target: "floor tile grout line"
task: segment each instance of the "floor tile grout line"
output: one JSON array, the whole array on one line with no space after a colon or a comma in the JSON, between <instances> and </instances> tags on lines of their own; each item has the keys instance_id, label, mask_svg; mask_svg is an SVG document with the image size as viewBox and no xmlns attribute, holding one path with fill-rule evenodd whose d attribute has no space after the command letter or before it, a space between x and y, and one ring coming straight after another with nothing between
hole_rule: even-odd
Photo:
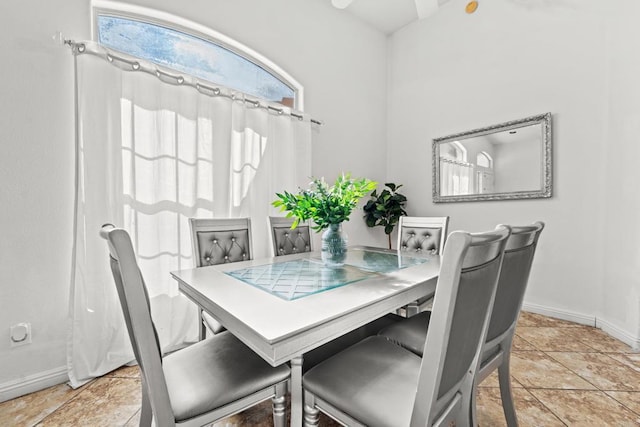
<instances>
[{"instance_id":1,"label":"floor tile grout line","mask_svg":"<svg viewBox=\"0 0 640 427\"><path fill-rule=\"evenodd\" d=\"M613 400L621 406L631 412L633 415L640 416L640 413L630 408L626 405L614 397L607 393L608 392L600 389L596 390L584 390L586 389L578 390L552 389L544 388L537 388L534 390L543 390L565 392L570 392L577 391L595 393L603 394L607 397ZM562 421L560 417L551 410L550 411ZM618 392L618 390L611 390L611 392ZM536 396L532 393L530 393L538 400ZM637 393L635 392L628 392L631 393ZM544 403L540 402L545 406Z\"/></svg>"},{"instance_id":2,"label":"floor tile grout line","mask_svg":"<svg viewBox=\"0 0 640 427\"><path fill-rule=\"evenodd\" d=\"M542 387L522 387L528 390L543 390L548 391L571 392L601 392L606 393L606 390L596 389L574 388L564 388ZM617 392L621 390L610 390L608 391ZM623 391L625 392L636 393L632 391ZM497 388L496 386L492 388Z\"/></svg>"},{"instance_id":3,"label":"floor tile grout line","mask_svg":"<svg viewBox=\"0 0 640 427\"><path fill-rule=\"evenodd\" d=\"M517 333L517 326L515 332L514 330L514 335L516 335L519 339L523 341L533 348L536 349L535 345L524 338ZM514 350L513 345L512 343L512 351ZM524 351L528 351L526 350L521 350Z\"/></svg>"},{"instance_id":4,"label":"floor tile grout line","mask_svg":"<svg viewBox=\"0 0 640 427\"><path fill-rule=\"evenodd\" d=\"M640 416L640 411L637 411L623 403L613 396L610 395L607 391L603 391L608 397L612 399L631 412L637 416ZM616 390L612 390L609 392L619 392ZM630 393L639 393L640 395L640 392L627 392Z\"/></svg>"},{"instance_id":5,"label":"floor tile grout line","mask_svg":"<svg viewBox=\"0 0 640 427\"><path fill-rule=\"evenodd\" d=\"M604 390L598 389L576 388L568 388L546 387L523 386L521 387L512 387L512 389L538 390L561 391L565 391L569 392L576 391L599 392L608 392L606 391L615 392L640 393L640 391L618 390ZM478 388L491 389L499 389L499 386L478 386Z\"/></svg>"},{"instance_id":6,"label":"floor tile grout line","mask_svg":"<svg viewBox=\"0 0 640 427\"><path fill-rule=\"evenodd\" d=\"M50 417L58 411L63 407L68 404L74 400L89 387L89 385L96 380L92 380L83 387L82 385L83 389L74 394L55 407L55 409L49 413L45 415L40 419L34 422L33 426L39 425L48 418Z\"/></svg>"},{"instance_id":7,"label":"floor tile grout line","mask_svg":"<svg viewBox=\"0 0 640 427\"><path fill-rule=\"evenodd\" d=\"M129 377L131 378L124 378L103 376L101 377L97 377L84 385L83 389L57 407L55 410L48 414L40 420L35 423L34 426L35 427L39 426L49 418L53 417L57 412L61 410L66 406L70 404L78 398L82 394L97 384L99 379L107 380L110 382L117 379L133 380L136 381L140 378ZM125 425L141 410L139 409L134 412L132 416L128 418L124 425Z\"/></svg>"},{"instance_id":8,"label":"floor tile grout line","mask_svg":"<svg viewBox=\"0 0 640 427\"><path fill-rule=\"evenodd\" d=\"M548 354L547 355L548 351L538 350L539 353L541 353L552 361L558 364L589 384L590 384L598 390L600 390L597 385L592 383L583 377ZM573 389L555 388L547 388L553 390L593 390L591 389L579 389L571 388ZM525 389L529 388L522 383L523 382L518 381ZM541 387L528 387L534 389L543 388ZM573 353L577 353L584 354L579 352L570 352ZM587 354L594 354L592 353L584 353ZM555 352L561 352L560 350ZM563 353L568 353L567 351Z\"/></svg>"},{"instance_id":9,"label":"floor tile grout line","mask_svg":"<svg viewBox=\"0 0 640 427\"><path fill-rule=\"evenodd\" d=\"M599 354L604 356L612 360L616 364L628 370L633 372L634 370L622 363L615 359L610 357L605 353L598 352L598 353L571 352L553 351L544 352L547 356L587 382L593 385L596 389L600 391L605 392L606 390L597 385L585 378L577 372L572 369L553 357L552 355L546 353L566 353L589 354ZM638 392L640 392L640 388L639 390L609 390L612 391ZM602 377L599 374L598 377Z\"/></svg>"},{"instance_id":10,"label":"floor tile grout line","mask_svg":"<svg viewBox=\"0 0 640 427\"><path fill-rule=\"evenodd\" d=\"M141 411L141 407L140 409L136 410L133 414L124 424L125 427L129 422L135 418L137 414Z\"/></svg>"},{"instance_id":11,"label":"floor tile grout line","mask_svg":"<svg viewBox=\"0 0 640 427\"><path fill-rule=\"evenodd\" d=\"M64 407L69 404L75 400L83 393L91 387L96 383L97 378L96 378L81 386L82 390L79 391L73 395L73 396L66 400L61 404L57 406L55 410L45 416L34 424L34 427L41 425L46 419L51 417L59 411Z\"/></svg>"},{"instance_id":12,"label":"floor tile grout line","mask_svg":"<svg viewBox=\"0 0 640 427\"><path fill-rule=\"evenodd\" d=\"M551 358L551 359L565 368L596 388L596 390L602 391L599 386L593 383L572 369L553 357L552 355L548 354L549 353L554 353L551 351L547 351L549 352L544 352L547 357ZM576 352L563 352L567 353L590 354L592 353ZM560 351L556 351L554 352L560 353Z\"/></svg>"},{"instance_id":13,"label":"floor tile grout line","mask_svg":"<svg viewBox=\"0 0 640 427\"><path fill-rule=\"evenodd\" d=\"M525 389L530 396L531 396L545 408L563 424L568 427L568 424L557 414L543 402L528 389L525 386L524 391Z\"/></svg>"},{"instance_id":14,"label":"floor tile grout line","mask_svg":"<svg viewBox=\"0 0 640 427\"><path fill-rule=\"evenodd\" d=\"M585 345L590 348L594 349L594 351L598 353L602 353L601 351L592 346L587 343L586 343L582 340L578 338L578 341L584 345Z\"/></svg>"},{"instance_id":15,"label":"floor tile grout line","mask_svg":"<svg viewBox=\"0 0 640 427\"><path fill-rule=\"evenodd\" d=\"M582 340L578 338L574 337L576 341L585 346L593 351L582 351L570 350L568 351L583 353L600 353L603 352L595 348ZM543 349L528 341L520 335L519 336L516 327L516 333L519 337L527 342L531 343L533 347L538 349L541 351L563 351L561 350L553 350ZM536 328L557 329L570 329L567 327L563 328L553 327L548 327L544 326L542 327L538 327Z\"/></svg>"}]
</instances>

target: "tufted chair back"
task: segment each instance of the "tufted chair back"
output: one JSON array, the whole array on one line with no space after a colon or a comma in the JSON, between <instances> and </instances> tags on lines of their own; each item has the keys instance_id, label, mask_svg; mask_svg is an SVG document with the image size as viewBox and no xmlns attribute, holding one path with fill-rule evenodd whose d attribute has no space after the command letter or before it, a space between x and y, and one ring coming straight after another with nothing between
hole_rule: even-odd
<instances>
[{"instance_id":1,"label":"tufted chair back","mask_svg":"<svg viewBox=\"0 0 640 427\"><path fill-rule=\"evenodd\" d=\"M250 218L189 218L193 251L196 267L204 267L212 265L251 260L252 258L252 242ZM206 329L210 330L213 334L217 334L225 330L222 324L199 307L199 335L200 341L206 337Z\"/></svg>"},{"instance_id":2,"label":"tufted chair back","mask_svg":"<svg viewBox=\"0 0 640 427\"><path fill-rule=\"evenodd\" d=\"M278 256L304 252L312 252L312 242L310 232L310 226L306 223L301 223L295 229L291 229L294 220L293 218L269 216L268 221L269 228L272 244L272 252L273 256Z\"/></svg>"},{"instance_id":3,"label":"tufted chair back","mask_svg":"<svg viewBox=\"0 0 640 427\"><path fill-rule=\"evenodd\" d=\"M250 218L216 218L212 219L190 218L189 222L191 227L193 251L197 267L233 262L252 260L252 244Z\"/></svg>"},{"instance_id":4,"label":"tufted chair back","mask_svg":"<svg viewBox=\"0 0 640 427\"><path fill-rule=\"evenodd\" d=\"M402 251L426 254L435 254L442 255L446 237L449 217L416 217L402 216L399 221L398 244L398 250Z\"/></svg>"}]
</instances>

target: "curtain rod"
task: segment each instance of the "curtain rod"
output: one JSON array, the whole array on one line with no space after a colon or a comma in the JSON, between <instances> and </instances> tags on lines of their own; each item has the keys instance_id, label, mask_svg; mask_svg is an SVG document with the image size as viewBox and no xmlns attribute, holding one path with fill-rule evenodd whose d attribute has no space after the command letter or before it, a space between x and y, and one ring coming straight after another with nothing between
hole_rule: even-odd
<instances>
[{"instance_id":1,"label":"curtain rod","mask_svg":"<svg viewBox=\"0 0 640 427\"><path fill-rule=\"evenodd\" d=\"M202 94L214 97L224 97L232 100L251 104L256 108L262 108L280 115L288 115L299 120L304 120L305 116L304 112L294 110L287 107L281 107L273 105L267 101L262 101L258 99L253 99L241 92L236 92L230 89L223 87L210 86L202 83L195 78L187 78L180 74L174 74L164 70L158 65L131 56L132 59L113 54L110 50L94 42L78 42L68 39L64 39L63 43L71 48L74 55L87 53L102 57L115 66L124 70L131 71L142 71L155 76L164 83L181 86L187 86L192 87ZM310 122L319 126L324 124L322 121L308 117ZM95 49L87 49L88 43L95 44ZM100 53L99 48L105 51Z\"/></svg>"},{"instance_id":2,"label":"curtain rod","mask_svg":"<svg viewBox=\"0 0 640 427\"><path fill-rule=\"evenodd\" d=\"M439 160L444 162L461 166L469 167L473 167L476 166L472 163L465 162L463 161L459 161L442 157L440 157Z\"/></svg>"}]
</instances>

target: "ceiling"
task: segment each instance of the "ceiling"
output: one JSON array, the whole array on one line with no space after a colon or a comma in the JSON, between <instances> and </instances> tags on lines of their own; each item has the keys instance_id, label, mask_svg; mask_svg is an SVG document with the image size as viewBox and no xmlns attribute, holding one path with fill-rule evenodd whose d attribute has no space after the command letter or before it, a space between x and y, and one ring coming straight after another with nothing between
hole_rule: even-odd
<instances>
[{"instance_id":1,"label":"ceiling","mask_svg":"<svg viewBox=\"0 0 640 427\"><path fill-rule=\"evenodd\" d=\"M436 12L440 6L450 0L331 0L332 4L339 9L343 9L357 18L371 25L386 34L391 34L410 23L414 21L426 18Z\"/></svg>"}]
</instances>

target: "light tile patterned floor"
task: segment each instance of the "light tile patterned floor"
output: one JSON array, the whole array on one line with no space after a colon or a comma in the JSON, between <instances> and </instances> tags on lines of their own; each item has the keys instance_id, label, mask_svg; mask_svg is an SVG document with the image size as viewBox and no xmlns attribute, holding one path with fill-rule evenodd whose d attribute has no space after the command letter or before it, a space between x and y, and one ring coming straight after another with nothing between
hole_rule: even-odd
<instances>
[{"instance_id":1,"label":"light tile patterned floor","mask_svg":"<svg viewBox=\"0 0 640 427\"><path fill-rule=\"evenodd\" d=\"M516 333L511 366L513 392L520 426L640 426L640 355L629 347L596 329L529 313L522 313ZM0 404L0 426L138 426L140 404L140 379L137 367L124 367L92 382L77 390L72 390L64 384ZM477 406L480 426L506 426L502 410L497 378L494 374L480 385ZM271 426L271 407L269 401L217 423L214 427L257 426ZM338 424L322 416L320 426L332 427Z\"/></svg>"}]
</instances>

